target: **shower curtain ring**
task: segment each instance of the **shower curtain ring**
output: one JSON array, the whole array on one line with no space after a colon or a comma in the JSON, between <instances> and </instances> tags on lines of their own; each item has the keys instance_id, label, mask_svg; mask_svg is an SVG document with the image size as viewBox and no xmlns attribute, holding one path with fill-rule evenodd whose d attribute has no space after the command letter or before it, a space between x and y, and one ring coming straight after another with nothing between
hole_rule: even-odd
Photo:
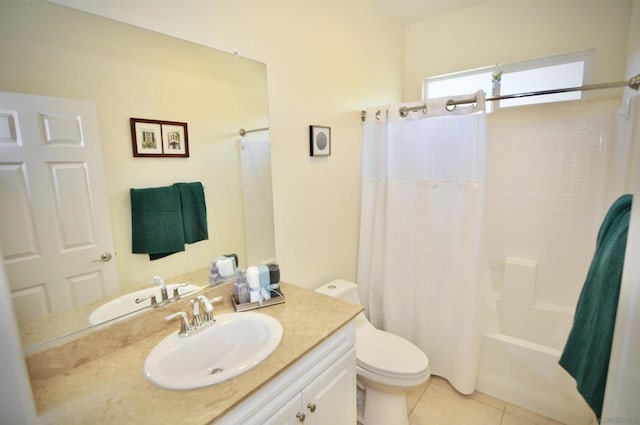
<instances>
[{"instance_id":1,"label":"shower curtain ring","mask_svg":"<svg viewBox=\"0 0 640 425\"><path fill-rule=\"evenodd\" d=\"M376 120L380 121L378 120L380 120L380 116L381 112L382 111L378 110L375 115Z\"/></svg>"},{"instance_id":2,"label":"shower curtain ring","mask_svg":"<svg viewBox=\"0 0 640 425\"><path fill-rule=\"evenodd\" d=\"M445 109L450 112L454 111L455 110L457 106L454 100L452 99L451 99L446 102L446 104Z\"/></svg>"},{"instance_id":3,"label":"shower curtain ring","mask_svg":"<svg viewBox=\"0 0 640 425\"><path fill-rule=\"evenodd\" d=\"M405 117L408 115L408 108L406 107L401 107L399 110L399 115L404 118Z\"/></svg>"}]
</instances>

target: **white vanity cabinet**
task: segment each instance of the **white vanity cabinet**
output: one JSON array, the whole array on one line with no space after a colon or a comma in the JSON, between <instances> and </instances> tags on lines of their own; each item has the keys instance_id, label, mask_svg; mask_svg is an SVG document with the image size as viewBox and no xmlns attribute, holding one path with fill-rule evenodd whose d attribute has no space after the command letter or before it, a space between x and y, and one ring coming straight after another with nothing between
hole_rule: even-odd
<instances>
[{"instance_id":1,"label":"white vanity cabinet","mask_svg":"<svg viewBox=\"0 0 640 425\"><path fill-rule=\"evenodd\" d=\"M355 424L356 400L355 383L355 351L351 350L310 384L304 388L300 395L294 397L266 421L263 425L298 425L302 423L306 425L312 425Z\"/></svg>"},{"instance_id":2,"label":"white vanity cabinet","mask_svg":"<svg viewBox=\"0 0 640 425\"><path fill-rule=\"evenodd\" d=\"M350 322L308 353L269 383L245 400L214 424L219 425L236 424L275 425L356 425L356 395L355 344L354 323Z\"/></svg>"}]
</instances>

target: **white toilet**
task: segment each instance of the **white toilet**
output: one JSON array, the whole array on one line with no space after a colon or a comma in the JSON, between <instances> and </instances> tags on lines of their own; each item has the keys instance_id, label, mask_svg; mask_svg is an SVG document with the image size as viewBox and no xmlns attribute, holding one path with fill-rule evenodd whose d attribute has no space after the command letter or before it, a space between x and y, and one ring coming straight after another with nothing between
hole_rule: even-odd
<instances>
[{"instance_id":1,"label":"white toilet","mask_svg":"<svg viewBox=\"0 0 640 425\"><path fill-rule=\"evenodd\" d=\"M357 419L364 425L408 425L408 417L406 397L406 390L423 384L430 376L429 362L425 353L412 343L393 334L376 329L367 319L363 312L356 317L356 365L358 381L365 388L364 413ZM358 304L360 303L357 287L354 283L342 280L334 280L318 288L317 292Z\"/></svg>"}]
</instances>

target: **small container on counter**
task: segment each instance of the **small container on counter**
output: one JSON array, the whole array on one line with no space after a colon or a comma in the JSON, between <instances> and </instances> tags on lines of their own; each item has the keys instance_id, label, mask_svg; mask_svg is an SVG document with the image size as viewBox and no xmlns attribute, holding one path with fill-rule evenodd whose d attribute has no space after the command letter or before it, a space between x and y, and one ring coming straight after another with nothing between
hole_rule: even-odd
<instances>
[{"instance_id":1,"label":"small container on counter","mask_svg":"<svg viewBox=\"0 0 640 425\"><path fill-rule=\"evenodd\" d=\"M258 268L256 266L252 266L248 268L247 267L246 278L249 287L250 295L250 302L259 302L261 298L260 297L260 284Z\"/></svg>"},{"instance_id":2,"label":"small container on counter","mask_svg":"<svg viewBox=\"0 0 640 425\"><path fill-rule=\"evenodd\" d=\"M277 296L280 292L280 271L278 263L271 263L267 265L269 271L270 281L270 288L272 292L273 290L272 296Z\"/></svg>"},{"instance_id":3,"label":"small container on counter","mask_svg":"<svg viewBox=\"0 0 640 425\"><path fill-rule=\"evenodd\" d=\"M234 275L236 271L236 261L234 257L224 256L219 256L216 261L215 264L218 270L219 274L223 279L230 277Z\"/></svg>"},{"instance_id":4,"label":"small container on counter","mask_svg":"<svg viewBox=\"0 0 640 425\"><path fill-rule=\"evenodd\" d=\"M249 286L247 282L246 278L242 270L238 268L236 276L237 276L236 281L234 284L234 299L237 304L244 304L250 302L250 297Z\"/></svg>"},{"instance_id":5,"label":"small container on counter","mask_svg":"<svg viewBox=\"0 0 640 425\"><path fill-rule=\"evenodd\" d=\"M271 297L270 283L269 270L267 266L262 265L258 267L258 273L260 290L261 296L263 300L269 300Z\"/></svg>"},{"instance_id":6,"label":"small container on counter","mask_svg":"<svg viewBox=\"0 0 640 425\"><path fill-rule=\"evenodd\" d=\"M231 298L234 308L237 312L248 311L273 305L280 304L285 302L285 298L280 288L279 275L279 269L276 263L272 263L267 265L253 266L246 269L246 280L239 269ZM272 276L274 280L271 280Z\"/></svg>"}]
</instances>

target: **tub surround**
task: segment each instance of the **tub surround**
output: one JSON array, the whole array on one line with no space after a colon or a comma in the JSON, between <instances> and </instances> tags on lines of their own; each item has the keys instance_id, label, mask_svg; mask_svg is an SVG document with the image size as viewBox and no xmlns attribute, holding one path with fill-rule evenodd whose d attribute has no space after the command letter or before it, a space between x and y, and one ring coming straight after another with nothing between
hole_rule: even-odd
<instances>
[{"instance_id":1,"label":"tub surround","mask_svg":"<svg viewBox=\"0 0 640 425\"><path fill-rule=\"evenodd\" d=\"M564 423L585 425L594 423L595 417L584 400L577 391L575 380L558 365L561 351L550 347L502 334L484 334L482 339L476 389L481 392Z\"/></svg>"},{"instance_id":2,"label":"tub surround","mask_svg":"<svg viewBox=\"0 0 640 425\"><path fill-rule=\"evenodd\" d=\"M257 367L229 381L197 390L173 391L160 388L148 381L143 374L143 365L147 355L158 342L177 329L176 323L167 323L162 319L171 312L188 310L188 299L181 300L160 310L150 310L132 320L120 322L68 343L28 356L27 361L36 408L41 423L85 424L130 423L140 424L171 423L205 424L218 419L340 329L362 311L362 307L316 293L290 284L281 283L287 302L258 310L279 320L284 328L283 338L278 348ZM228 303L233 285L227 283L205 290L206 296L224 295L225 304L217 305L214 314L233 313L233 307Z\"/></svg>"}]
</instances>

